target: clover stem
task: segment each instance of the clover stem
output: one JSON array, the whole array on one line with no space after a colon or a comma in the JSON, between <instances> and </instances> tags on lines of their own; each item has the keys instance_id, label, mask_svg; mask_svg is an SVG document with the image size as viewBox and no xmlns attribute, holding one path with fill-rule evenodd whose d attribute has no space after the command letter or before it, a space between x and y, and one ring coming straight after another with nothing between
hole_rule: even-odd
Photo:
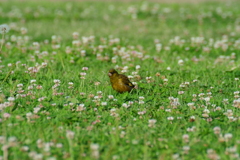
<instances>
[{"instance_id":1,"label":"clover stem","mask_svg":"<svg viewBox=\"0 0 240 160\"><path fill-rule=\"evenodd\" d=\"M2 51L2 49L4 41L4 34L3 32L2 39L0 49L0 54Z\"/></svg>"}]
</instances>

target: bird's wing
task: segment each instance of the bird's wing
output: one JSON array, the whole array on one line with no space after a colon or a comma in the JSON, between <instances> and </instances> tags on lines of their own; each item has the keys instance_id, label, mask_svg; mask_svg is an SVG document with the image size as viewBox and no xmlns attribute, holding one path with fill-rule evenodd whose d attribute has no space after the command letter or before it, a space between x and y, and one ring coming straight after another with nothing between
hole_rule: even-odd
<instances>
[{"instance_id":1,"label":"bird's wing","mask_svg":"<svg viewBox=\"0 0 240 160\"><path fill-rule=\"evenodd\" d=\"M123 84L133 88L134 86L129 80L127 76L120 74L119 76L119 80L120 80L122 84L123 82Z\"/></svg>"}]
</instances>

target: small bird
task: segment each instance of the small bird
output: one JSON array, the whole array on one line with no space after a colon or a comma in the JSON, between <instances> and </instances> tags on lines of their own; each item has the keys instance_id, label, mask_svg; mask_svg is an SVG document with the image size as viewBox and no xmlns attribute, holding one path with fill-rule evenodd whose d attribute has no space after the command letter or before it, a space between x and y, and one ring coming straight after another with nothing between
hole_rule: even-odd
<instances>
[{"instance_id":1,"label":"small bird","mask_svg":"<svg viewBox=\"0 0 240 160\"><path fill-rule=\"evenodd\" d=\"M111 85L112 83L112 88L118 92L121 93L125 92L129 92L135 87L130 81L127 76L123 75L124 74L120 74L114 69L110 69L108 73L108 75L110 79Z\"/></svg>"}]
</instances>

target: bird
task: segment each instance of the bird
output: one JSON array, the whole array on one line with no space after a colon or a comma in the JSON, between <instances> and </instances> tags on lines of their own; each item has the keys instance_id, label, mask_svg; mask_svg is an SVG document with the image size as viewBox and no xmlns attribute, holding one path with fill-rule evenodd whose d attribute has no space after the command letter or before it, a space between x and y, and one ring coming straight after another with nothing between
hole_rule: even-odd
<instances>
[{"instance_id":1,"label":"bird","mask_svg":"<svg viewBox=\"0 0 240 160\"><path fill-rule=\"evenodd\" d=\"M108 75L110 79L111 84L113 89L120 93L126 92L130 92L134 87L135 89L135 87L130 81L126 75L120 74L114 69L110 69L108 73Z\"/></svg>"}]
</instances>

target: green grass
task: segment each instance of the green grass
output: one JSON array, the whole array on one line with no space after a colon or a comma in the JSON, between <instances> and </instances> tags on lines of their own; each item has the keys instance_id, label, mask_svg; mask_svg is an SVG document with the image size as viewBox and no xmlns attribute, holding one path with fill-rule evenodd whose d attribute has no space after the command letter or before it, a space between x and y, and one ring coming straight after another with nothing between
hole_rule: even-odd
<instances>
[{"instance_id":1,"label":"green grass","mask_svg":"<svg viewBox=\"0 0 240 160\"><path fill-rule=\"evenodd\" d=\"M121 160L154 159L164 160L177 159L194 159L198 160L207 159L239 159L240 145L240 117L239 80L240 76L239 59L240 42L239 2L223 3L212 2L195 4L179 3L175 4L136 2L123 3L114 2L25 2L9 1L11 2L0 2L0 24L8 24L12 28L5 36L5 41L1 52L0 77L0 159L75 159L117 159ZM137 83L138 88L130 93L119 94L112 89L107 75L109 68L116 68L119 72L128 66L125 75L138 75L139 79L135 77L131 81ZM73 32L79 33L79 45L73 45ZM156 43L163 45L161 51L156 51ZM217 126L221 128L220 134L213 133ZM80 72L86 72L85 80L81 78ZM26 34L21 33L22 26L28 30ZM57 42L52 41L53 36L57 37ZM60 80L59 86L53 81ZM136 69L136 65L140 65L141 69ZM115 99L108 98L111 94ZM59 44L59 49L53 46ZM88 66L86 71L81 69ZM88 38L87 44L83 41ZM149 82L146 77L151 77ZM38 41L39 47L35 46ZM128 108L123 106L129 104Z\"/></svg>"}]
</instances>

